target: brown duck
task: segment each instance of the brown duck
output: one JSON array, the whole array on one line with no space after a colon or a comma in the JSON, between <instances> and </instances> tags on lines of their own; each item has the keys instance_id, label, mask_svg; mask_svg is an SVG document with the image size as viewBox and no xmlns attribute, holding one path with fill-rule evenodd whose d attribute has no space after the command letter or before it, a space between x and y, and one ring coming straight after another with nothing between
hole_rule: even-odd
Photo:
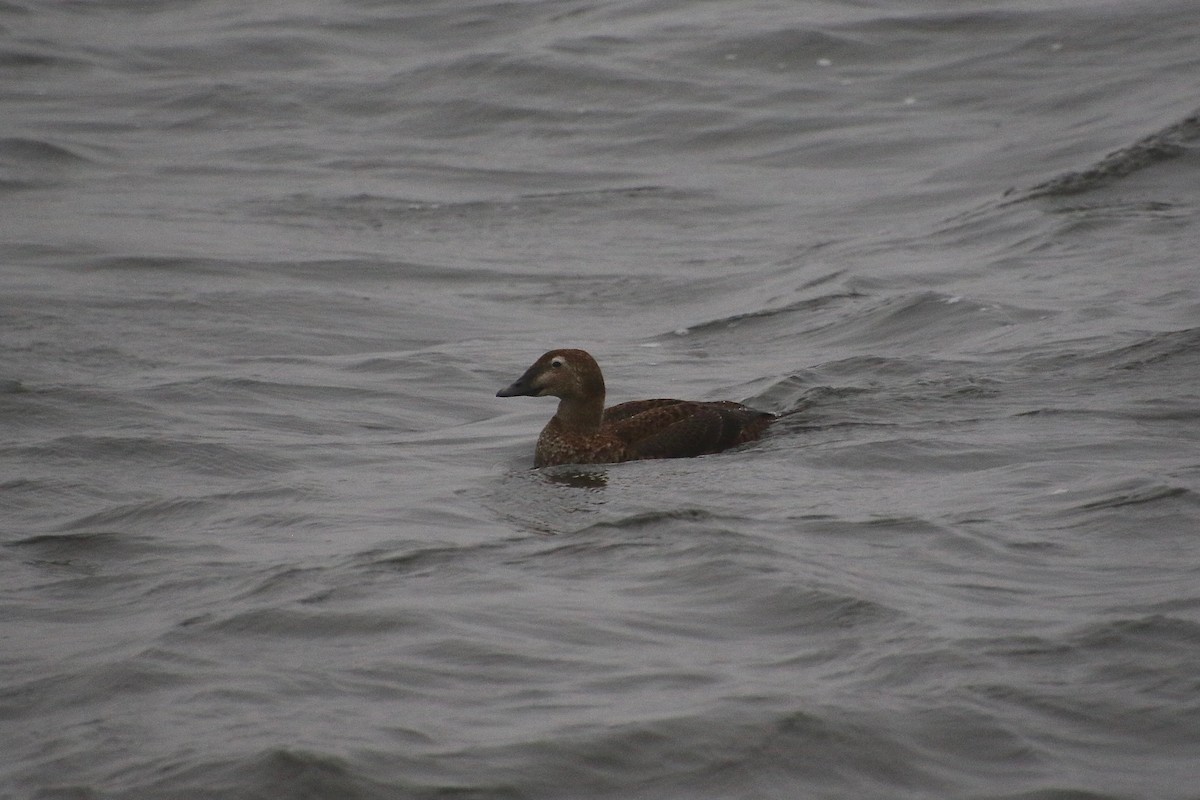
<instances>
[{"instance_id":1,"label":"brown duck","mask_svg":"<svg viewBox=\"0 0 1200 800\"><path fill-rule=\"evenodd\" d=\"M623 403L604 409L605 385L599 366L589 353L576 349L555 349L544 354L511 385L497 393L498 397L529 396L553 396L561 398L556 413L539 435L535 452L535 467L563 464L609 463L645 459L690 457L714 453L757 439L776 416L730 401L687 401L672 399L650 399Z\"/></svg>"}]
</instances>

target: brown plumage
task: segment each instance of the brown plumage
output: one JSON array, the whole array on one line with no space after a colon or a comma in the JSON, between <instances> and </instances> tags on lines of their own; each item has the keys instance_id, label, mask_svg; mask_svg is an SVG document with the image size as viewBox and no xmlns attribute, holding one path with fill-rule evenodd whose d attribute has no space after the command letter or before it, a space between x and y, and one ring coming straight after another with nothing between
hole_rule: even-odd
<instances>
[{"instance_id":1,"label":"brown plumage","mask_svg":"<svg viewBox=\"0 0 1200 800\"><path fill-rule=\"evenodd\" d=\"M609 463L643 459L689 457L715 453L758 438L775 417L771 413L759 411L732 401L694 401L655 399L627 402L604 409L605 385L599 366L589 353L576 349L556 349L543 354L516 382L497 393L498 397L527 396L555 396L561 399L557 411L539 436L535 453L535 467L563 464Z\"/></svg>"}]
</instances>

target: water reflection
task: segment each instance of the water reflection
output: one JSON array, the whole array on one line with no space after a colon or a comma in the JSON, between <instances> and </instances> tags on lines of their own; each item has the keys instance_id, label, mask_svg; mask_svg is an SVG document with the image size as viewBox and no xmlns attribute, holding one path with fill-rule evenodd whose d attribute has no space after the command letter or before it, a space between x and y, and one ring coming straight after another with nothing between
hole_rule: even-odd
<instances>
[{"instance_id":1,"label":"water reflection","mask_svg":"<svg viewBox=\"0 0 1200 800\"><path fill-rule=\"evenodd\" d=\"M548 482L567 487L594 490L602 490L608 486L608 473L604 466L594 465L562 465L564 466L542 468L538 473Z\"/></svg>"}]
</instances>

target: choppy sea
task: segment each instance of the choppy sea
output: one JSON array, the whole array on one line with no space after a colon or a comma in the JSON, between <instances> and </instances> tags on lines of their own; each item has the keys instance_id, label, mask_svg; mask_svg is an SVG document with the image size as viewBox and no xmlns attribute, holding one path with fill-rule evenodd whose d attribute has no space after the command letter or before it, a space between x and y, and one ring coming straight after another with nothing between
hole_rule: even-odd
<instances>
[{"instance_id":1,"label":"choppy sea","mask_svg":"<svg viewBox=\"0 0 1200 800\"><path fill-rule=\"evenodd\" d=\"M1200 794L1200 10L1194 0L746 0L491 0L242 2L234 0L0 1L0 799L382 798L1195 800ZM493 396L550 347L588 348L604 367L611 402L654 396L737 400L784 415L763 440L714 457L534 471L532 447L554 401Z\"/></svg>"}]
</instances>

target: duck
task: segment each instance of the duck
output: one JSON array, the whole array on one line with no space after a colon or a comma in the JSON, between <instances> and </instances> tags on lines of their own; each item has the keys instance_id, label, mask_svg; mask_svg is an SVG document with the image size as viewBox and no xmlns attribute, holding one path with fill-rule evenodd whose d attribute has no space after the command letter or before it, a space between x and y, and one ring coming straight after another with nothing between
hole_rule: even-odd
<instances>
[{"instance_id":1,"label":"duck","mask_svg":"<svg viewBox=\"0 0 1200 800\"><path fill-rule=\"evenodd\" d=\"M664 398L629 401L605 408L605 383L598 363L588 352L580 349L554 349L543 354L512 384L497 392L497 397L552 396L559 398L558 410L543 429L536 443L534 464L536 468L566 464L598 464L650 459L679 458L713 454L757 439L777 417L773 413L757 410L733 401L690 401Z\"/></svg>"}]
</instances>

